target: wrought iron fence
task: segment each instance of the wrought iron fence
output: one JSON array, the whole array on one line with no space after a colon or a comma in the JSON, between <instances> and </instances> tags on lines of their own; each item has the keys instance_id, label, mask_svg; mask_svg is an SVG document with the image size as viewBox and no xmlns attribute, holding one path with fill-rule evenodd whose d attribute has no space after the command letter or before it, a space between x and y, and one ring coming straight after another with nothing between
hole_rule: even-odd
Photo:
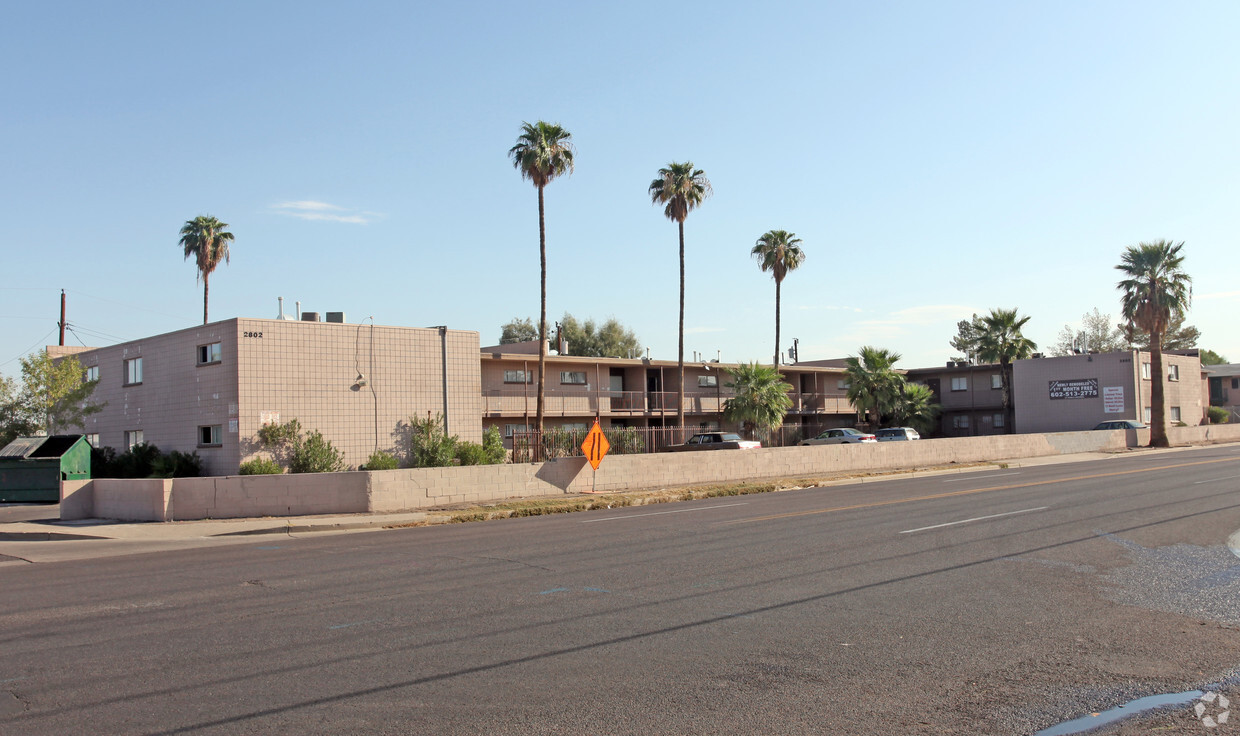
<instances>
[{"instance_id":1,"label":"wrought iron fence","mask_svg":"<svg viewBox=\"0 0 1240 736\"><path fill-rule=\"evenodd\" d=\"M560 458L582 456L581 446L588 431L583 429L550 428L540 435L536 430L512 432L512 463L536 462ZM684 427L613 427L602 430L610 445L609 454L637 454L658 452L671 445L681 444L694 434L706 431L720 431L716 428L688 426ZM821 431L821 427L801 425L786 425L770 430L758 430L752 434L765 447L795 446L802 439L815 436Z\"/></svg>"}]
</instances>

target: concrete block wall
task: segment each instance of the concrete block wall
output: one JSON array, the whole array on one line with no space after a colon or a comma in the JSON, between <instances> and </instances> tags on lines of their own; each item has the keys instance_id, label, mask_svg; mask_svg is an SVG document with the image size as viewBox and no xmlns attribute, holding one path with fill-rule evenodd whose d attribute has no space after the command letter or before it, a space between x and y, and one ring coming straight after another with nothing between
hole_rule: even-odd
<instances>
[{"instance_id":1,"label":"concrete block wall","mask_svg":"<svg viewBox=\"0 0 1240 736\"><path fill-rule=\"evenodd\" d=\"M839 472L864 472L1092 452L1117 451L1148 440L1148 430L1132 431L1117 430L934 439L913 442L773 448L757 450L619 455L605 458L596 474L580 456L543 463L297 475L241 476L163 480L100 480L62 483L61 515L64 519L97 517L136 520L179 520L352 513L386 513L427 509L453 504L478 503L599 491L616 492L670 487L817 476ZM1240 425L1213 425L1169 429L1174 445L1240 441Z\"/></svg>"}]
</instances>

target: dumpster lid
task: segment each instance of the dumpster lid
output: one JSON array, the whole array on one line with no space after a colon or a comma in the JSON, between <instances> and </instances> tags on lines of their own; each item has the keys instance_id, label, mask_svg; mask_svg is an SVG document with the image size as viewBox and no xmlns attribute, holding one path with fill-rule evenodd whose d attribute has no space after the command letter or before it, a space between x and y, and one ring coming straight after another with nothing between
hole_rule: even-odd
<instances>
[{"instance_id":1,"label":"dumpster lid","mask_svg":"<svg viewBox=\"0 0 1240 736\"><path fill-rule=\"evenodd\" d=\"M44 442L36 449L28 454L27 458L60 458L74 446L78 441L83 439L83 435L75 434L71 435L55 435L45 438Z\"/></svg>"},{"instance_id":2,"label":"dumpster lid","mask_svg":"<svg viewBox=\"0 0 1240 736\"><path fill-rule=\"evenodd\" d=\"M49 437L18 437L0 450L0 458L24 458L39 448Z\"/></svg>"}]
</instances>

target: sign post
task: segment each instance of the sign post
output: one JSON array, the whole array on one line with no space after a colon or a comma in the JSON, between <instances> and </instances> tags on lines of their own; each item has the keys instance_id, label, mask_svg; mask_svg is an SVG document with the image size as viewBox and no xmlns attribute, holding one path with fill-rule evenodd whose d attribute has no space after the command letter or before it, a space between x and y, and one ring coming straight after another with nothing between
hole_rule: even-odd
<instances>
[{"instance_id":1,"label":"sign post","mask_svg":"<svg viewBox=\"0 0 1240 736\"><path fill-rule=\"evenodd\" d=\"M581 449L595 472L592 481L592 493L596 485L597 473L599 465L608 452L611 445L601 429L598 419L596 418L592 427L587 434L582 444Z\"/></svg>"}]
</instances>

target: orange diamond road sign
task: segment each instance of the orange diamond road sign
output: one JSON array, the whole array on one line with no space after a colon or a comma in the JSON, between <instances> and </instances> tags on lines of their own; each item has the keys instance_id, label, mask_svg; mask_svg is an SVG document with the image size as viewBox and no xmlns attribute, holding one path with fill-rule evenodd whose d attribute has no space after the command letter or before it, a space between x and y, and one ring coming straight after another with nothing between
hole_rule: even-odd
<instances>
[{"instance_id":1,"label":"orange diamond road sign","mask_svg":"<svg viewBox=\"0 0 1240 736\"><path fill-rule=\"evenodd\" d=\"M581 446L582 450L592 467L596 472L601 461L609 451L610 445L601 428L597 419L586 436Z\"/></svg>"}]
</instances>

